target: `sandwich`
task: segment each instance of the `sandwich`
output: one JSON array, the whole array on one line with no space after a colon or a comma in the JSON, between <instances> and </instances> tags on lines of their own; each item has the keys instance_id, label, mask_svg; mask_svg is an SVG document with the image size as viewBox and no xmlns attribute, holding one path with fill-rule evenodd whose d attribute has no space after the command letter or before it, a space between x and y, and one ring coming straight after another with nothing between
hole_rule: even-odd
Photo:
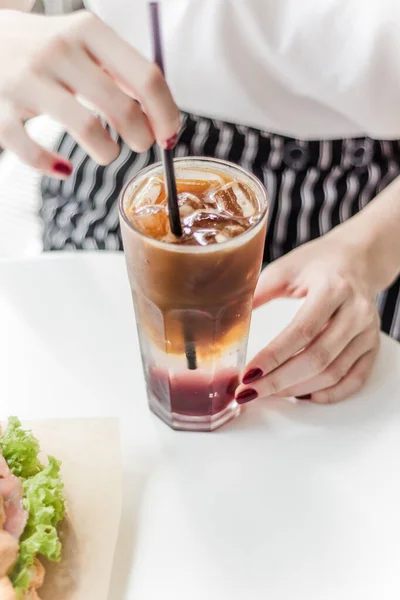
<instances>
[{"instance_id":1,"label":"sandwich","mask_svg":"<svg viewBox=\"0 0 400 600\"><path fill-rule=\"evenodd\" d=\"M19 420L15 417L10 417L5 431L0 433L0 600L39 600L40 588L43 583L45 575L44 560L58 562L61 557L61 544L56 527L65 517L65 501L60 473L60 462L50 455L44 465L39 457L40 453L40 444L31 432L23 429Z\"/></svg>"}]
</instances>

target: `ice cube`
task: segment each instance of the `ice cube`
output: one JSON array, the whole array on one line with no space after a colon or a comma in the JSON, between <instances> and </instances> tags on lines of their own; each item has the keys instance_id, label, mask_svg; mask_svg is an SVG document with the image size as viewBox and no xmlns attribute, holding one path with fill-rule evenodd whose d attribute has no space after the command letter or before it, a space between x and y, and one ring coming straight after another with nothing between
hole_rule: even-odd
<instances>
[{"instance_id":1,"label":"ice cube","mask_svg":"<svg viewBox=\"0 0 400 600\"><path fill-rule=\"evenodd\" d=\"M204 207L204 203L196 196L192 194L188 193L178 193L178 204L180 212L180 215L182 219L189 216L194 212ZM169 214L169 209L167 199L161 203L165 206L166 213Z\"/></svg>"},{"instance_id":2,"label":"ice cube","mask_svg":"<svg viewBox=\"0 0 400 600\"><path fill-rule=\"evenodd\" d=\"M218 243L222 243L227 241L231 238L224 232L220 232L215 236L216 238L216 242Z\"/></svg>"},{"instance_id":3,"label":"ice cube","mask_svg":"<svg viewBox=\"0 0 400 600\"><path fill-rule=\"evenodd\" d=\"M163 191L164 186L162 181L157 177L153 177L143 183L142 186L135 190L134 195L133 201L131 205L131 210L136 211L144 207L156 205L160 202Z\"/></svg>"},{"instance_id":4,"label":"ice cube","mask_svg":"<svg viewBox=\"0 0 400 600\"><path fill-rule=\"evenodd\" d=\"M184 230L201 245L207 245L213 243L219 243L224 242L245 232L247 227L243 224L243 219L238 220L230 216L212 211L204 210L198 210L183 219Z\"/></svg>"},{"instance_id":5,"label":"ice cube","mask_svg":"<svg viewBox=\"0 0 400 600\"><path fill-rule=\"evenodd\" d=\"M203 182L223 184L224 180L222 176L210 170L206 169L194 169L176 168L176 174L177 180L198 182L202 181Z\"/></svg>"},{"instance_id":6,"label":"ice cube","mask_svg":"<svg viewBox=\"0 0 400 600\"><path fill-rule=\"evenodd\" d=\"M232 216L249 218L255 214L256 208L253 191L247 185L236 181L234 181L226 184L213 193L212 196L216 202L220 210Z\"/></svg>"},{"instance_id":7,"label":"ice cube","mask_svg":"<svg viewBox=\"0 0 400 600\"><path fill-rule=\"evenodd\" d=\"M168 217L165 210L165 207L157 205L153 206L145 206L134 212L133 219L134 223L138 229L150 237L160 240L166 236L169 230L168 221Z\"/></svg>"},{"instance_id":8,"label":"ice cube","mask_svg":"<svg viewBox=\"0 0 400 600\"><path fill-rule=\"evenodd\" d=\"M225 180L219 175L211 171L203 169L177 169L176 176L176 180L178 193L187 192L199 196L199 197L206 193L208 190L223 186Z\"/></svg>"},{"instance_id":9,"label":"ice cube","mask_svg":"<svg viewBox=\"0 0 400 600\"><path fill-rule=\"evenodd\" d=\"M181 218L184 218L192 214L197 210L203 209L204 203L195 195L187 192L178 194L178 206L179 204Z\"/></svg>"},{"instance_id":10,"label":"ice cube","mask_svg":"<svg viewBox=\"0 0 400 600\"><path fill-rule=\"evenodd\" d=\"M228 215L215 212L214 211L201 209L196 211L183 219L184 225L194 230L203 229L209 229L221 231L227 228L241 226L237 220ZM240 229L244 230L244 226Z\"/></svg>"},{"instance_id":11,"label":"ice cube","mask_svg":"<svg viewBox=\"0 0 400 600\"><path fill-rule=\"evenodd\" d=\"M248 219L249 225L250 226L254 225L260 221L261 219L261 215L259 214L255 214L255 215L251 217Z\"/></svg>"},{"instance_id":12,"label":"ice cube","mask_svg":"<svg viewBox=\"0 0 400 600\"><path fill-rule=\"evenodd\" d=\"M184 225L190 228L197 229L213 229L222 227L226 221L226 217L210 211L201 209L195 211L183 219Z\"/></svg>"},{"instance_id":13,"label":"ice cube","mask_svg":"<svg viewBox=\"0 0 400 600\"><path fill-rule=\"evenodd\" d=\"M239 224L232 223L232 224L227 225L224 229L224 233L228 238L232 238L237 236L245 232L246 228Z\"/></svg>"},{"instance_id":14,"label":"ice cube","mask_svg":"<svg viewBox=\"0 0 400 600\"><path fill-rule=\"evenodd\" d=\"M192 234L192 238L196 241L198 245L205 246L216 243L217 241L218 234L216 230L204 230L200 229L198 230L194 230Z\"/></svg>"}]
</instances>

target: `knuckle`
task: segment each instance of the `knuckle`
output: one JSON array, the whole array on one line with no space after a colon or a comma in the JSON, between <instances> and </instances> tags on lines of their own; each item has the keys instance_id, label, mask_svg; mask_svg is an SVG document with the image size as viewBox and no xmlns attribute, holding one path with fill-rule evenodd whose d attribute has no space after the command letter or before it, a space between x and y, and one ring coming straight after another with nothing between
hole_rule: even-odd
<instances>
[{"instance_id":1,"label":"knuckle","mask_svg":"<svg viewBox=\"0 0 400 600\"><path fill-rule=\"evenodd\" d=\"M85 10L81 10L73 14L70 18L70 31L73 33L84 33L97 27L101 21L95 14Z\"/></svg>"},{"instance_id":2,"label":"knuckle","mask_svg":"<svg viewBox=\"0 0 400 600\"><path fill-rule=\"evenodd\" d=\"M320 346L316 345L313 349L309 351L309 355L310 365L313 373L320 373L326 369L331 362L331 355L327 348Z\"/></svg>"},{"instance_id":3,"label":"knuckle","mask_svg":"<svg viewBox=\"0 0 400 600\"><path fill-rule=\"evenodd\" d=\"M93 114L90 113L84 117L79 125L77 133L80 137L84 139L88 139L92 137L98 130L101 126L97 117Z\"/></svg>"},{"instance_id":4,"label":"knuckle","mask_svg":"<svg viewBox=\"0 0 400 600\"><path fill-rule=\"evenodd\" d=\"M105 75L99 71L96 76L94 76L92 80L96 95L99 101L99 105L104 114L107 118L110 124L114 127L119 123L121 113L125 109L120 100L120 93L118 90L116 85Z\"/></svg>"},{"instance_id":5,"label":"knuckle","mask_svg":"<svg viewBox=\"0 0 400 600\"><path fill-rule=\"evenodd\" d=\"M25 66L25 76L33 75L40 76L40 74L56 62L59 63L71 53L71 48L70 43L64 35L57 33L49 39L34 53L28 59Z\"/></svg>"},{"instance_id":6,"label":"knuckle","mask_svg":"<svg viewBox=\"0 0 400 600\"><path fill-rule=\"evenodd\" d=\"M334 388L330 389L329 388L325 390L324 390L312 395L312 399L315 403L320 404L325 404L323 405L331 404L335 403L339 401L339 399L336 392Z\"/></svg>"},{"instance_id":7,"label":"knuckle","mask_svg":"<svg viewBox=\"0 0 400 600\"><path fill-rule=\"evenodd\" d=\"M331 364L326 370L326 378L327 386L330 387L336 385L345 376L347 371L345 370L344 366L339 363L335 364Z\"/></svg>"},{"instance_id":8,"label":"knuckle","mask_svg":"<svg viewBox=\"0 0 400 600\"><path fill-rule=\"evenodd\" d=\"M329 400L328 395L326 391L320 391L320 392L312 394L311 401L315 403L316 404L328 404Z\"/></svg>"},{"instance_id":9,"label":"knuckle","mask_svg":"<svg viewBox=\"0 0 400 600\"><path fill-rule=\"evenodd\" d=\"M330 404L334 403L338 401L338 397L334 389L327 389L325 392L325 402L326 404Z\"/></svg>"},{"instance_id":10,"label":"knuckle","mask_svg":"<svg viewBox=\"0 0 400 600\"><path fill-rule=\"evenodd\" d=\"M300 339L304 346L308 345L312 341L316 335L315 326L311 320L307 320L295 327L295 335Z\"/></svg>"},{"instance_id":11,"label":"knuckle","mask_svg":"<svg viewBox=\"0 0 400 600\"><path fill-rule=\"evenodd\" d=\"M268 381L268 394L270 395L274 395L281 391L282 387L279 383L275 377L271 377Z\"/></svg>"},{"instance_id":12,"label":"knuckle","mask_svg":"<svg viewBox=\"0 0 400 600\"><path fill-rule=\"evenodd\" d=\"M55 59L59 60L64 57L69 55L71 51L71 46L69 40L64 36L60 34L57 34L48 42L42 54L41 53L41 58L47 58L54 62L54 58Z\"/></svg>"},{"instance_id":13,"label":"knuckle","mask_svg":"<svg viewBox=\"0 0 400 600\"><path fill-rule=\"evenodd\" d=\"M280 366L282 362L279 357L277 350L274 346L270 345L272 346L268 347L265 353L264 359L266 362L268 366L268 370L273 370Z\"/></svg>"},{"instance_id":14,"label":"knuckle","mask_svg":"<svg viewBox=\"0 0 400 600\"><path fill-rule=\"evenodd\" d=\"M150 64L146 70L143 76L143 90L144 94L153 94L158 91L164 80L162 73L159 67L154 64Z\"/></svg>"},{"instance_id":15,"label":"knuckle","mask_svg":"<svg viewBox=\"0 0 400 600\"><path fill-rule=\"evenodd\" d=\"M127 98L121 102L118 111L118 121L125 123L131 123L136 120L137 120L138 116L138 108L135 102Z\"/></svg>"},{"instance_id":16,"label":"knuckle","mask_svg":"<svg viewBox=\"0 0 400 600\"><path fill-rule=\"evenodd\" d=\"M346 277L342 275L338 275L336 279L333 287L333 291L334 291L341 297L345 297L349 296L352 292L352 289L349 281Z\"/></svg>"},{"instance_id":17,"label":"knuckle","mask_svg":"<svg viewBox=\"0 0 400 600\"><path fill-rule=\"evenodd\" d=\"M324 293L328 296L329 294L329 296L337 294L338 290L340 286L334 277L327 275L327 278L324 285Z\"/></svg>"},{"instance_id":18,"label":"knuckle","mask_svg":"<svg viewBox=\"0 0 400 600\"><path fill-rule=\"evenodd\" d=\"M375 319L375 315L376 311L373 308L372 302L366 298L364 297L357 300L357 310L360 318L365 326L368 327L374 323Z\"/></svg>"}]
</instances>

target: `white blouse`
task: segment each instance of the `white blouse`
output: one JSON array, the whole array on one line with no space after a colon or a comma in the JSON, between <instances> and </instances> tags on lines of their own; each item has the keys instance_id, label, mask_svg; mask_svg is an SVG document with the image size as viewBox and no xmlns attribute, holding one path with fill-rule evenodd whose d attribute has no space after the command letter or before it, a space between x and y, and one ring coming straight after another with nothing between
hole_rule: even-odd
<instances>
[{"instance_id":1,"label":"white blouse","mask_svg":"<svg viewBox=\"0 0 400 600\"><path fill-rule=\"evenodd\" d=\"M305 139L332 138L368 135L377 138L400 138L400 0L163 0L161 5L167 76L178 103L183 110L268 131ZM151 57L150 33L147 0L87 0L86 5L114 28L117 32L145 55Z\"/></svg>"}]
</instances>

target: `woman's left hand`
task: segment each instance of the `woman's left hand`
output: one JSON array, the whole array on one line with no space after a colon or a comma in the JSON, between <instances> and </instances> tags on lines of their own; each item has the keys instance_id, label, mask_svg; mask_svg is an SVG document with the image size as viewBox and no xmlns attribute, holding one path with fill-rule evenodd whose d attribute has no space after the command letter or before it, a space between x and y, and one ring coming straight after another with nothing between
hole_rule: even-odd
<instances>
[{"instance_id":1,"label":"woman's left hand","mask_svg":"<svg viewBox=\"0 0 400 600\"><path fill-rule=\"evenodd\" d=\"M261 275L255 297L255 308L277 297L306 298L292 322L264 349L248 364L241 386L237 390L236 397L240 404L259 397L278 396L289 397L293 396L322 404L338 402L361 389L371 372L379 347L379 329L380 323L375 301L377 291L374 278L373 267L366 249L348 237L347 229L339 227L327 235L300 247L268 266Z\"/></svg>"}]
</instances>

